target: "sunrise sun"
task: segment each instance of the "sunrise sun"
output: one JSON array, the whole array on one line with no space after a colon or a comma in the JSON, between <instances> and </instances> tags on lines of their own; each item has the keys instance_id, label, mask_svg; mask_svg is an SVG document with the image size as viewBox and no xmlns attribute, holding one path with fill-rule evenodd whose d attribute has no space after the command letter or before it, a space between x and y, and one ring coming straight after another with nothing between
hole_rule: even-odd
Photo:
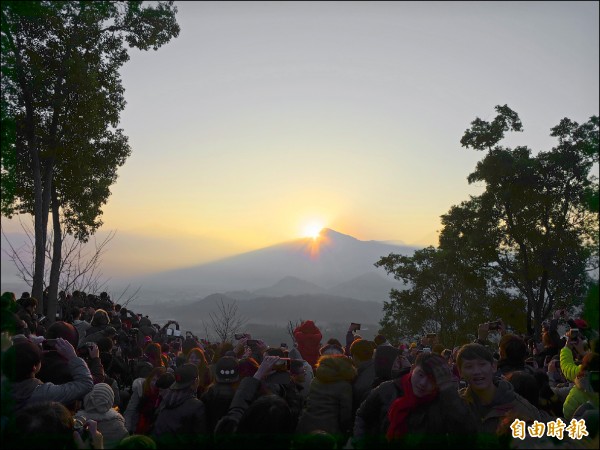
<instances>
[{"instance_id":1,"label":"sunrise sun","mask_svg":"<svg viewBox=\"0 0 600 450\"><path fill-rule=\"evenodd\" d=\"M311 222L304 227L303 232L303 236L305 237L309 237L315 239L319 236L323 226L321 223L313 222Z\"/></svg>"}]
</instances>

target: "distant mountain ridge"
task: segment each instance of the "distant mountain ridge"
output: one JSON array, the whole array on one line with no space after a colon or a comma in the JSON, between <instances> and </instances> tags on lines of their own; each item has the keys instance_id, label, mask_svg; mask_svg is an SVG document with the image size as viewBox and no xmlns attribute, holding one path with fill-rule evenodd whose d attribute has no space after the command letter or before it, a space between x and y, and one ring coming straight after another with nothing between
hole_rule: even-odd
<instances>
[{"instance_id":1,"label":"distant mountain ridge","mask_svg":"<svg viewBox=\"0 0 600 450\"><path fill-rule=\"evenodd\" d=\"M393 253L408 255L414 253L415 247L402 246L376 241L361 241L351 236L329 229L322 229L319 239L301 238L208 263L181 269L163 272L147 277L130 280L131 284L142 284L141 297L154 301L165 300L165 292L178 292L180 297L187 298L187 302L218 292L233 294L241 300L263 296L278 297L287 295L318 294L340 296L381 302L386 299L391 288L401 286L398 282L387 276L383 270L373 266L383 256Z\"/></svg>"}]
</instances>

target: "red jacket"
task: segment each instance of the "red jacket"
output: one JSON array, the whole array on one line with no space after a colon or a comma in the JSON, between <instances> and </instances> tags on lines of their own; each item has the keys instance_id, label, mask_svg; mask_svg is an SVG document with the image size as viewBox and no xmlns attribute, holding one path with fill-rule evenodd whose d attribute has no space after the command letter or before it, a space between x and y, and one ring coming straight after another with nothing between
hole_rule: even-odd
<instances>
[{"instance_id":1,"label":"red jacket","mask_svg":"<svg viewBox=\"0 0 600 450\"><path fill-rule=\"evenodd\" d=\"M313 321L307 320L294 330L294 336L298 346L298 348L304 360L305 360L314 368L320 356L319 352L321 345L322 334Z\"/></svg>"}]
</instances>

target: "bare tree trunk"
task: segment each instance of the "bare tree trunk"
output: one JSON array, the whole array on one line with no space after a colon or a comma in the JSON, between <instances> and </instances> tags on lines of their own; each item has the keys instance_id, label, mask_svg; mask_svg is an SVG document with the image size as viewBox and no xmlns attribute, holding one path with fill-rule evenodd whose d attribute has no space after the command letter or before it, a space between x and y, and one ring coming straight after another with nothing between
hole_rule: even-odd
<instances>
[{"instance_id":1,"label":"bare tree trunk","mask_svg":"<svg viewBox=\"0 0 600 450\"><path fill-rule=\"evenodd\" d=\"M56 320L58 289L59 285L62 256L62 235L59 212L59 207L56 189L53 185L52 190L52 207L53 229L53 246L48 295L47 316L51 324Z\"/></svg>"}]
</instances>

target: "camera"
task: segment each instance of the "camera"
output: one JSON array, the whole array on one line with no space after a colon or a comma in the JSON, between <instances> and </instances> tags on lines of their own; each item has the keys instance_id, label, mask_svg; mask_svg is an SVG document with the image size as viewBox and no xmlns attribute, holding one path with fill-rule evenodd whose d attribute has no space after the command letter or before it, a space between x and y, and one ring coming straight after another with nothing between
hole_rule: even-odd
<instances>
[{"instance_id":1,"label":"camera","mask_svg":"<svg viewBox=\"0 0 600 450\"><path fill-rule=\"evenodd\" d=\"M78 432L82 439L84 441L90 437L89 430L89 426L85 417L80 415L73 416L73 429Z\"/></svg>"},{"instance_id":2,"label":"camera","mask_svg":"<svg viewBox=\"0 0 600 450\"><path fill-rule=\"evenodd\" d=\"M45 339L42 343L42 349L46 351L55 350L56 348L56 339Z\"/></svg>"},{"instance_id":3,"label":"camera","mask_svg":"<svg viewBox=\"0 0 600 450\"><path fill-rule=\"evenodd\" d=\"M356 323L352 322L351 325L352 330L354 331L359 330L361 329L361 325L360 323Z\"/></svg>"},{"instance_id":4,"label":"camera","mask_svg":"<svg viewBox=\"0 0 600 450\"><path fill-rule=\"evenodd\" d=\"M500 320L496 320L496 321L488 323L488 330L490 331L494 331L499 330L501 326L501 322Z\"/></svg>"},{"instance_id":5,"label":"camera","mask_svg":"<svg viewBox=\"0 0 600 450\"><path fill-rule=\"evenodd\" d=\"M234 336L234 337L236 340L240 340L244 338L246 335L243 333L236 333Z\"/></svg>"},{"instance_id":6,"label":"camera","mask_svg":"<svg viewBox=\"0 0 600 450\"><path fill-rule=\"evenodd\" d=\"M283 342L280 344L280 347L285 348L289 347L287 345L287 343Z\"/></svg>"}]
</instances>

